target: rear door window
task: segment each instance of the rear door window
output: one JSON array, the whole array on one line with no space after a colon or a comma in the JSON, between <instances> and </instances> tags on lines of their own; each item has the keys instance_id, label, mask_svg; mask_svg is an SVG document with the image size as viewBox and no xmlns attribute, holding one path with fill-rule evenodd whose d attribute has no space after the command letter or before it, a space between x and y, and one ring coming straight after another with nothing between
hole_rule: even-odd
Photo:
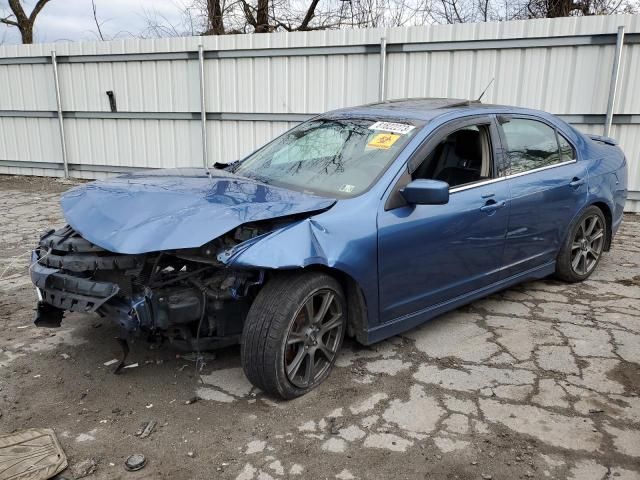
<instances>
[{"instance_id":1,"label":"rear door window","mask_svg":"<svg viewBox=\"0 0 640 480\"><path fill-rule=\"evenodd\" d=\"M555 130L544 123L533 120L517 118L513 118L503 124L502 128L507 145L506 150L510 165L510 171L511 175L557 164L562 162Z\"/></svg>"}]
</instances>

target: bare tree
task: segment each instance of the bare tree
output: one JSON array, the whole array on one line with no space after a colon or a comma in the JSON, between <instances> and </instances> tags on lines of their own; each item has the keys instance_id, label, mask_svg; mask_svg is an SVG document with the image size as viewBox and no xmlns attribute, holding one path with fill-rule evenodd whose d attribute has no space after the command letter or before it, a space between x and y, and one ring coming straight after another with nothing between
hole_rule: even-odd
<instances>
[{"instance_id":1,"label":"bare tree","mask_svg":"<svg viewBox=\"0 0 640 480\"><path fill-rule=\"evenodd\" d=\"M113 20L109 18L105 19L100 17L98 10L97 0L91 0L91 10L93 22L96 28L86 31L102 41L109 41L118 38L135 38L140 36L137 32L135 33L125 30L114 31L104 28L107 23Z\"/></svg>"},{"instance_id":2,"label":"bare tree","mask_svg":"<svg viewBox=\"0 0 640 480\"><path fill-rule=\"evenodd\" d=\"M137 36L144 38L191 36L203 34L206 30L206 17L203 13L202 4L205 0L186 1L176 3L176 8L180 13L179 18L172 20L161 14L155 9L143 9L142 14L146 23L146 27Z\"/></svg>"},{"instance_id":3,"label":"bare tree","mask_svg":"<svg viewBox=\"0 0 640 480\"><path fill-rule=\"evenodd\" d=\"M21 0L8 0L9 7L12 13L4 18L0 18L0 23L3 23L7 25L17 27L20 32L23 45L24 44L33 44L33 29L35 21L38 15L50 0L38 0L31 13L27 15L20 1Z\"/></svg>"},{"instance_id":4,"label":"bare tree","mask_svg":"<svg viewBox=\"0 0 640 480\"><path fill-rule=\"evenodd\" d=\"M640 0L178 0L183 2L181 6L182 21L176 24L155 13L147 13L148 27L144 36L218 35L244 33L259 33L279 31L302 31L345 28L409 26L439 23L465 23L583 15L596 15L618 13L634 13L640 11Z\"/></svg>"},{"instance_id":5,"label":"bare tree","mask_svg":"<svg viewBox=\"0 0 640 480\"><path fill-rule=\"evenodd\" d=\"M637 13L640 9L640 0L634 0L438 0L439 2L433 10L433 21L437 23L460 23L542 18L551 18L571 16L580 16L603 15L619 13Z\"/></svg>"},{"instance_id":6,"label":"bare tree","mask_svg":"<svg viewBox=\"0 0 640 480\"><path fill-rule=\"evenodd\" d=\"M433 23L431 11L432 0L192 0L182 6L183 20L179 26L153 12L146 12L147 26L144 36L177 36L185 34L187 24L196 25L191 30L200 35L216 35L246 33L261 33L279 31L305 31L357 27L373 27L415 25Z\"/></svg>"},{"instance_id":7,"label":"bare tree","mask_svg":"<svg viewBox=\"0 0 640 480\"><path fill-rule=\"evenodd\" d=\"M631 12L638 7L637 2L631 2L623 0L530 0L527 4L528 16L535 18L542 17L551 18L580 15L582 16L611 14L621 12Z\"/></svg>"},{"instance_id":8,"label":"bare tree","mask_svg":"<svg viewBox=\"0 0 640 480\"><path fill-rule=\"evenodd\" d=\"M279 31L303 31L344 28L384 27L423 25L437 23L462 23L570 16L577 16L640 12L640 0L173 0L180 15L177 19L164 16L156 10L142 10L147 25L140 33L122 32L111 35L105 33L105 22L98 15L97 0L91 0L92 13L95 26L94 34L101 40L108 40L121 36L160 37L249 33L261 33ZM24 9L25 0L6 0L10 10L9 15L0 15L0 23L16 28L20 31L23 43L33 43L33 30L36 17L50 0L30 0L36 4L28 16Z\"/></svg>"}]
</instances>

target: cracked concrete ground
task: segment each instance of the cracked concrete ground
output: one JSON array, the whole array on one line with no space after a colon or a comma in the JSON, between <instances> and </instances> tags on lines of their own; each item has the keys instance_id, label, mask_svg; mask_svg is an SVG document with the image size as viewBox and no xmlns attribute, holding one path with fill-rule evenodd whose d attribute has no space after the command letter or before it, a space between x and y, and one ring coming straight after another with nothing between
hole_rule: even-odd
<instances>
[{"instance_id":1,"label":"cracked concrete ground","mask_svg":"<svg viewBox=\"0 0 640 480\"><path fill-rule=\"evenodd\" d=\"M27 427L54 427L73 466L92 458L98 465L91 478L252 479L302 478L375 479L403 478L516 479L640 479L640 217L628 215L612 248L589 281L571 286L550 279L521 285L443 316L419 328L366 349L348 341L333 373L320 388L294 402L278 402L253 389L241 373L238 347L219 351L199 376L192 362L167 347L152 349L144 343L134 344L130 359L140 365L116 377L104 363L118 355L114 327L93 316L70 314L60 330L39 330L31 325L34 298L27 272L27 251L43 229L62 222L57 202L59 192L68 187L53 180L0 178L0 200L4 220L0 228L0 283L0 434ZM123 471L124 458L137 451L147 456L149 464L137 474ZM153 420L159 423L150 437L142 439L135 435L143 423Z\"/></svg>"}]
</instances>

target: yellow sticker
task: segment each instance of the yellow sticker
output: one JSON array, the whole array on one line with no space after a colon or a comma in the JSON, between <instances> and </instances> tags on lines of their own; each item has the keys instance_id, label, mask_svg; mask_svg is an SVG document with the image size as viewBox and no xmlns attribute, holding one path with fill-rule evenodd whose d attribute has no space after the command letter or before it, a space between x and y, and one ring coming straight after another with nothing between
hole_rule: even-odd
<instances>
[{"instance_id":1,"label":"yellow sticker","mask_svg":"<svg viewBox=\"0 0 640 480\"><path fill-rule=\"evenodd\" d=\"M367 145L369 147L383 149L388 149L400 138L400 134L384 133L379 133L374 135Z\"/></svg>"}]
</instances>

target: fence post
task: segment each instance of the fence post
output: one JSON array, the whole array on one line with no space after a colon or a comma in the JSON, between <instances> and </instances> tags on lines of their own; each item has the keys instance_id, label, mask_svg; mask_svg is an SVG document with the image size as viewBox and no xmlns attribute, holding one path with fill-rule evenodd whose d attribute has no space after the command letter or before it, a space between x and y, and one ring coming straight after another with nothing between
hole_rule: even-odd
<instances>
[{"instance_id":1,"label":"fence post","mask_svg":"<svg viewBox=\"0 0 640 480\"><path fill-rule=\"evenodd\" d=\"M68 161L65 137L63 115L62 110L60 88L56 53L54 49L51 53L51 57L53 69L55 88L57 107L57 114L59 125L59 129L62 153L64 174L64 178L69 178L69 174Z\"/></svg>"},{"instance_id":2,"label":"fence post","mask_svg":"<svg viewBox=\"0 0 640 480\"><path fill-rule=\"evenodd\" d=\"M380 44L380 59L379 82L379 101L384 101L386 96L386 55L387 51L386 44L386 37L381 37Z\"/></svg>"},{"instance_id":3,"label":"fence post","mask_svg":"<svg viewBox=\"0 0 640 480\"><path fill-rule=\"evenodd\" d=\"M624 26L619 26L617 32L616 48L611 77L605 123L604 128L604 136L609 136L612 123L614 109L615 107L615 99L618 81L621 58L624 41Z\"/></svg>"},{"instance_id":4,"label":"fence post","mask_svg":"<svg viewBox=\"0 0 640 480\"><path fill-rule=\"evenodd\" d=\"M206 90L205 85L204 62L204 49L202 43L198 47L199 70L200 84L200 97L201 119L201 130L202 152L203 167L208 170L208 159L207 136L206 113L206 99L205 94Z\"/></svg>"}]
</instances>

